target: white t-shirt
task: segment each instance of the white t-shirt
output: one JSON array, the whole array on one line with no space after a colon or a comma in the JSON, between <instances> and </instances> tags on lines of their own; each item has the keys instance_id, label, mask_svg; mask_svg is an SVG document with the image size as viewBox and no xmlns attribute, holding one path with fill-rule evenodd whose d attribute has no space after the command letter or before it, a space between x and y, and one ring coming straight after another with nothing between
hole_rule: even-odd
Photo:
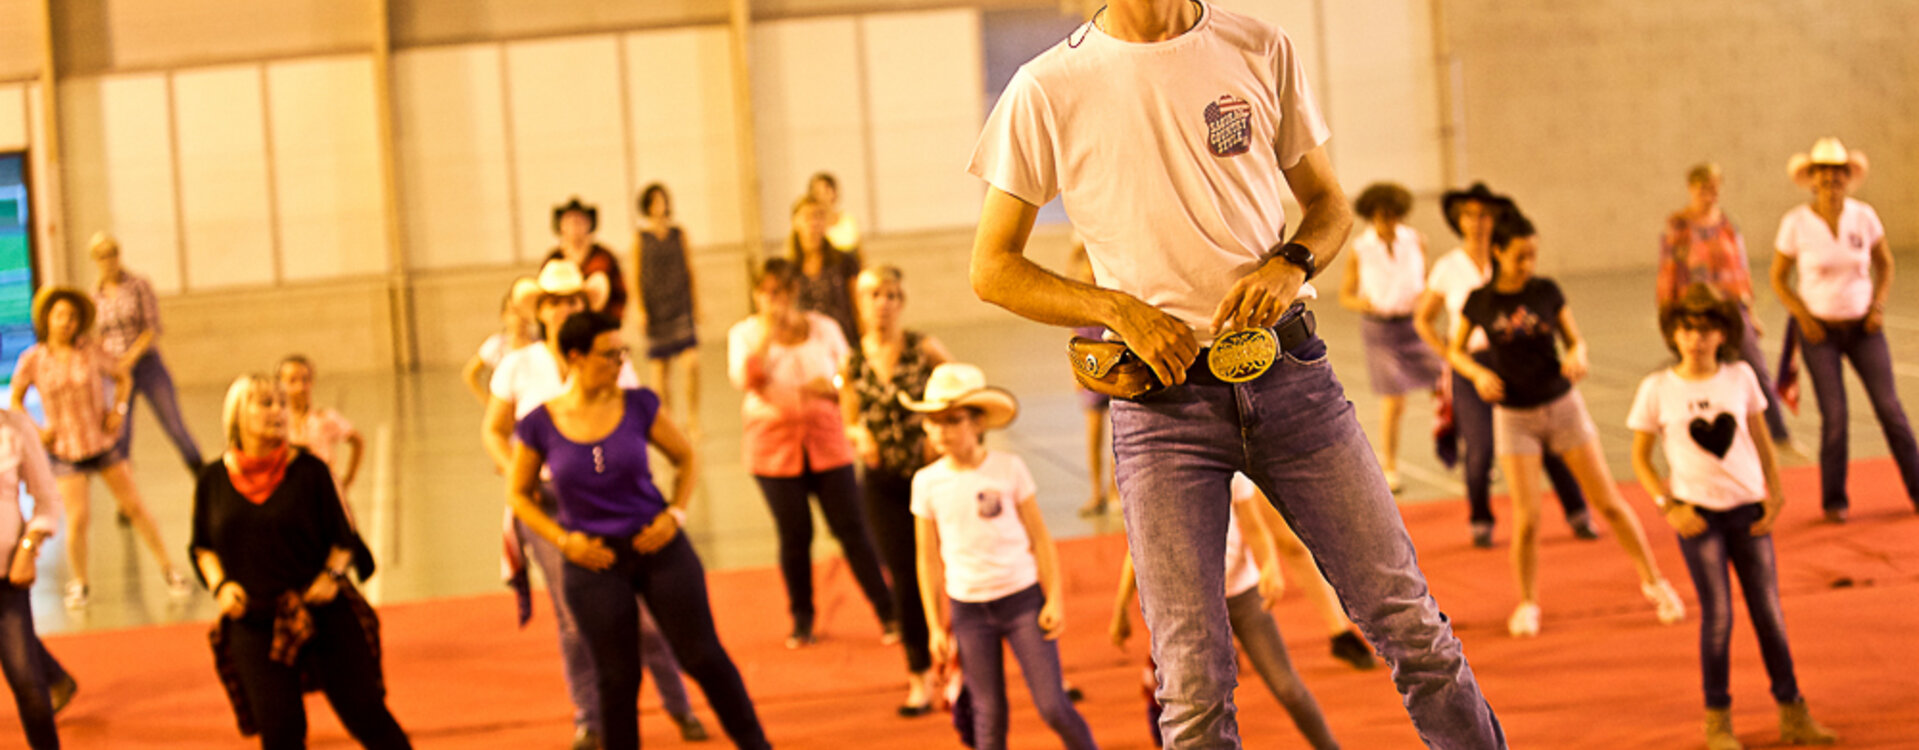
<instances>
[{"instance_id":1,"label":"white t-shirt","mask_svg":"<svg viewBox=\"0 0 1919 750\"><path fill-rule=\"evenodd\" d=\"M1353 249L1359 262L1360 292L1370 303L1377 315L1392 317L1410 315L1426 285L1423 240L1415 229L1402 225L1398 226L1390 244L1379 236L1373 226L1367 225L1354 241Z\"/></svg>"},{"instance_id":2,"label":"white t-shirt","mask_svg":"<svg viewBox=\"0 0 1919 750\"><path fill-rule=\"evenodd\" d=\"M1816 317L1827 320L1851 320L1864 317L1869 309L1872 291L1870 271L1872 247L1884 238L1884 227L1874 209L1866 203L1848 197L1841 212L1836 235L1810 205L1801 205L1788 212L1782 219L1775 245L1779 253L1795 259L1798 274L1797 290L1806 306Z\"/></svg>"},{"instance_id":3,"label":"white t-shirt","mask_svg":"<svg viewBox=\"0 0 1919 750\"><path fill-rule=\"evenodd\" d=\"M514 403L514 416L517 421L545 402L564 393L568 387L568 381L562 380L558 361L545 344L536 342L507 353L496 368L490 382L490 392L494 397ZM624 389L638 388L642 384L628 362L623 363L618 378L618 385Z\"/></svg>"},{"instance_id":4,"label":"white t-shirt","mask_svg":"<svg viewBox=\"0 0 1919 750\"><path fill-rule=\"evenodd\" d=\"M1444 333L1449 339L1462 319L1463 306L1472 292L1492 280L1491 264L1483 273L1464 248L1455 248L1435 261L1426 282L1427 288L1443 297L1449 317ZM1488 343L1483 329L1475 328L1469 339L1467 349L1470 353L1486 349Z\"/></svg>"},{"instance_id":5,"label":"white t-shirt","mask_svg":"<svg viewBox=\"0 0 1919 750\"><path fill-rule=\"evenodd\" d=\"M1235 507L1229 509L1229 522L1226 539L1225 593L1228 598L1241 594L1258 586L1260 577L1258 564L1240 531L1238 514ZM1236 473L1231 481L1233 504L1253 497L1257 487L1245 475Z\"/></svg>"},{"instance_id":6,"label":"white t-shirt","mask_svg":"<svg viewBox=\"0 0 1919 750\"><path fill-rule=\"evenodd\" d=\"M989 451L979 467L964 469L945 457L916 472L912 484L911 512L917 517L933 520L938 528L947 594L952 600L975 603L993 601L1021 591L1038 582L1038 571L1030 540L1015 504L1035 501L1035 484L1026 466L1017 455L1000 451Z\"/></svg>"},{"instance_id":7,"label":"white t-shirt","mask_svg":"<svg viewBox=\"0 0 1919 750\"><path fill-rule=\"evenodd\" d=\"M500 362L509 351L509 342L505 333L495 333L483 341L477 352L477 356L488 368L497 368Z\"/></svg>"},{"instance_id":8,"label":"white t-shirt","mask_svg":"<svg viewBox=\"0 0 1919 750\"><path fill-rule=\"evenodd\" d=\"M768 348L760 366L767 382L758 390L746 390L742 413L748 418L778 418L782 415L798 412L804 404L803 386L816 378L831 378L840 373L842 364L851 352L841 326L831 318L817 312L807 312L808 338L792 346L775 343ZM757 315L733 324L728 333L729 377L736 388L746 389L748 359L766 333L763 321Z\"/></svg>"},{"instance_id":9,"label":"white t-shirt","mask_svg":"<svg viewBox=\"0 0 1919 750\"><path fill-rule=\"evenodd\" d=\"M1660 434L1671 473L1668 486L1675 499L1713 510L1726 510L1765 499L1767 491L1763 469L1748 427L1748 415L1766 409L1767 399L1752 369L1745 362L1724 363L1715 375L1703 381L1686 381L1669 368L1647 376L1640 385L1626 422L1632 430Z\"/></svg>"},{"instance_id":10,"label":"white t-shirt","mask_svg":"<svg viewBox=\"0 0 1919 750\"><path fill-rule=\"evenodd\" d=\"M1291 167L1330 137L1291 40L1279 28L1208 4L1193 30L1157 44L1120 42L1089 23L1018 69L987 121L967 170L999 189L1037 207L1058 195L1085 243L1097 285L1128 293L1188 323L1204 342L1210 341L1212 314L1231 286L1256 266L1281 239L1286 222L1282 200L1290 192L1281 169ZM1311 299L1315 293L1305 284L1298 296Z\"/></svg>"}]
</instances>

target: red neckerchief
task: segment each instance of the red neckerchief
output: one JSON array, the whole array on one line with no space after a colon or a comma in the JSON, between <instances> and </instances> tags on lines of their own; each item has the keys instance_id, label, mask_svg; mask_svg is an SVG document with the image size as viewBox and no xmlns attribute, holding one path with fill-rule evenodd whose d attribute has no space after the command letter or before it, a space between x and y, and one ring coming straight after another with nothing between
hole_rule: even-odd
<instances>
[{"instance_id":1,"label":"red neckerchief","mask_svg":"<svg viewBox=\"0 0 1919 750\"><path fill-rule=\"evenodd\" d=\"M283 479L292 454L291 448L283 444L279 449L258 457L248 455L237 449L228 451L224 462L230 479L235 489L248 500L256 505L264 503L278 487Z\"/></svg>"}]
</instances>

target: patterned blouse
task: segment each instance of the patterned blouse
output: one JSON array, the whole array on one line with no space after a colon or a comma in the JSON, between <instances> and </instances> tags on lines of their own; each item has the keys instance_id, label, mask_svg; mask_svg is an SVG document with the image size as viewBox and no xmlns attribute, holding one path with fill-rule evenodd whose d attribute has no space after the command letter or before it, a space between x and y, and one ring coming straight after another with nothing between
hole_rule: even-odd
<instances>
[{"instance_id":1,"label":"patterned blouse","mask_svg":"<svg viewBox=\"0 0 1919 750\"><path fill-rule=\"evenodd\" d=\"M924 448L925 435L921 425L921 415L906 409L898 400L902 394L917 400L924 397L925 389L934 365L922 350L923 334L906 330L903 345L891 381L882 381L877 371L867 359L861 346L853 346L848 365L859 404L858 411L860 422L872 433L878 446L881 470L910 476L926 463Z\"/></svg>"},{"instance_id":2,"label":"patterned blouse","mask_svg":"<svg viewBox=\"0 0 1919 750\"><path fill-rule=\"evenodd\" d=\"M124 271L120 280L110 291L104 281L96 287L93 298L98 310L98 329L102 347L106 353L116 358L123 357L140 335L149 331L157 335L161 332L161 327L157 297L151 285L146 279Z\"/></svg>"},{"instance_id":3,"label":"patterned blouse","mask_svg":"<svg viewBox=\"0 0 1919 750\"><path fill-rule=\"evenodd\" d=\"M113 448L116 437L105 432L104 423L108 411L106 382L112 378L115 361L96 344L84 340L81 345L71 350L64 361L58 361L44 345L36 344L21 354L14 375L16 380L22 377L30 378L40 394L48 427L54 435L49 451L53 457L73 464L102 454Z\"/></svg>"},{"instance_id":4,"label":"patterned blouse","mask_svg":"<svg viewBox=\"0 0 1919 750\"><path fill-rule=\"evenodd\" d=\"M1742 301L1753 295L1744 241L1735 226L1723 213L1716 224L1704 224L1689 220L1682 211L1669 218L1666 232L1662 235L1658 271L1657 300L1661 308L1673 304L1688 285L1704 282L1729 299Z\"/></svg>"}]
</instances>

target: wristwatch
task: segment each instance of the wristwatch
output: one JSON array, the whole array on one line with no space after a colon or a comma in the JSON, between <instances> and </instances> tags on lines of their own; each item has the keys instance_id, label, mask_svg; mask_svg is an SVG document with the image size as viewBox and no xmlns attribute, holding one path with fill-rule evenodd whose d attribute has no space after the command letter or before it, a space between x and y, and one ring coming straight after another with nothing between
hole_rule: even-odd
<instances>
[{"instance_id":1,"label":"wristwatch","mask_svg":"<svg viewBox=\"0 0 1919 750\"><path fill-rule=\"evenodd\" d=\"M1308 281L1315 276L1318 271L1315 254L1306 246L1297 242L1287 242L1278 248L1274 253L1273 257L1303 270Z\"/></svg>"}]
</instances>

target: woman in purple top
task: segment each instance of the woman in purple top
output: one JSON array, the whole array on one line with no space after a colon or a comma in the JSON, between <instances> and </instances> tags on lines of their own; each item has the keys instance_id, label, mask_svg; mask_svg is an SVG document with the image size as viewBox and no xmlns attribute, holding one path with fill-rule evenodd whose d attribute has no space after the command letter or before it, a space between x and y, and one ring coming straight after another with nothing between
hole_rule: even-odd
<instances>
[{"instance_id":1,"label":"woman in purple top","mask_svg":"<svg viewBox=\"0 0 1919 750\"><path fill-rule=\"evenodd\" d=\"M523 524L557 546L567 561L560 585L598 669L604 749L639 748L637 704L641 673L637 592L666 617L658 618L660 629L683 668L701 687L729 737L741 748L770 748L740 674L717 637L700 560L681 529L699 473L693 446L661 411L659 397L648 389L622 389L617 381L626 353L620 342L618 319L591 312L569 316L558 334L559 351L573 380L567 391L530 412L519 421L509 484L509 504ZM666 456L676 470L670 503L655 485L647 455L649 444ZM541 466L548 468L558 500L558 519L544 512L539 499Z\"/></svg>"}]
</instances>

